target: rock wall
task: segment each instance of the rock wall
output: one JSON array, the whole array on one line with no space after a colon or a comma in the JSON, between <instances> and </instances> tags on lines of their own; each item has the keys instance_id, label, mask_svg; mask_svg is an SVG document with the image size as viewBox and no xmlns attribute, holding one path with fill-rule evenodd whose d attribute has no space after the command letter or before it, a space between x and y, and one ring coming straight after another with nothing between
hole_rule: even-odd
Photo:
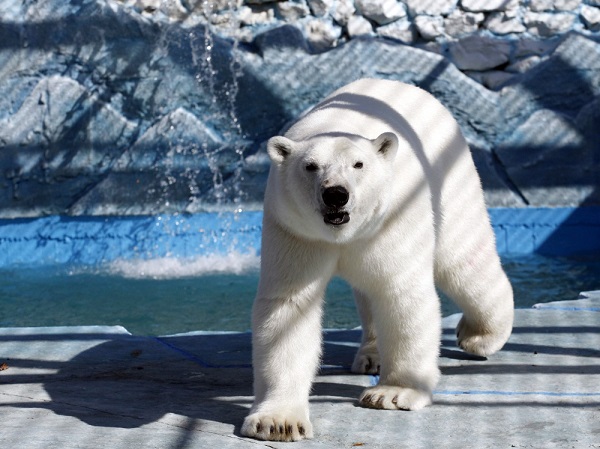
<instances>
[{"instance_id":1,"label":"rock wall","mask_svg":"<svg viewBox=\"0 0 600 449\"><path fill-rule=\"evenodd\" d=\"M3 14L0 23L0 218L56 214L81 215L174 213L229 208L250 208L260 204L269 165L263 142L338 86L364 76L396 79L415 84L433 93L453 112L468 139L491 206L571 206L599 204L600 120L600 1L596 0L444 0L436 1L300 0L296 1L176 0L48 0L44 2L0 1Z\"/></svg>"}]
</instances>

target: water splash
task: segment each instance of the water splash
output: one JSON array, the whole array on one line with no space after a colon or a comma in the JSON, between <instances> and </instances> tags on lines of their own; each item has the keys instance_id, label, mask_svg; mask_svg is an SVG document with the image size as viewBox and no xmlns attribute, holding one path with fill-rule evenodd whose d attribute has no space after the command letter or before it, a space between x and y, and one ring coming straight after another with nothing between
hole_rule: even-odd
<instances>
[{"instance_id":1,"label":"water splash","mask_svg":"<svg viewBox=\"0 0 600 449\"><path fill-rule=\"evenodd\" d=\"M139 279L149 278L154 279L175 279L189 277L195 277L210 274L240 274L257 271L261 259L255 254L242 254L235 251L225 255L217 255L201 256L190 259L170 258L170 257L145 260L118 260L111 263L105 268L109 274L121 276L126 278Z\"/></svg>"},{"instance_id":2,"label":"water splash","mask_svg":"<svg viewBox=\"0 0 600 449\"><path fill-rule=\"evenodd\" d=\"M238 40L234 38L227 40L215 39L216 31L212 22L218 22L220 33L233 36L240 25L237 15L231 12L237 7L238 0L204 1L198 6L203 20L202 26L190 27L186 34L191 50L191 63L195 72L194 79L204 96L205 106L202 117L197 117L206 127L207 138L202 143L192 144L169 142L171 148L167 155L166 168L161 184L163 204L157 205L159 210L168 210L173 209L168 201L172 189L178 190L187 189L188 203L175 211L191 213L209 210L241 210L244 197L242 186L245 143L243 131L236 110L236 101L239 90L239 79L242 75L241 65L238 55ZM177 167L172 162L181 154L188 156L188 167ZM225 19L215 19L218 10L229 11ZM203 161L198 164L189 162L190 159Z\"/></svg>"}]
</instances>

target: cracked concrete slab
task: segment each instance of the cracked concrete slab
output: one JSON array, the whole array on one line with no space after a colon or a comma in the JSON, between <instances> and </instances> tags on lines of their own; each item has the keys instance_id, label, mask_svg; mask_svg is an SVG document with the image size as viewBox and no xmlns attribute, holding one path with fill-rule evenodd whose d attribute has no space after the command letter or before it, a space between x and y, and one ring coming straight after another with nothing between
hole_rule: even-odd
<instances>
[{"instance_id":1,"label":"cracked concrete slab","mask_svg":"<svg viewBox=\"0 0 600 449\"><path fill-rule=\"evenodd\" d=\"M0 374L0 434L5 447L50 448L94 448L100 445L113 448L264 447L330 448L353 447L387 448L474 447L600 447L600 294L595 291L573 301L544 304L531 309L516 310L515 330L503 351L486 359L466 355L455 346L454 329L460 315L445 317L440 362L443 376L434 393L434 405L416 413L360 409L355 401L364 387L377 383L377 377L350 375L349 368L361 335L358 330L325 331L323 364L311 396L311 411L316 438L295 444L257 441L240 437L239 429L252 400L251 346L249 333L210 333L202 332L154 338L133 336L120 326L95 326L52 328L0 328Z\"/></svg>"}]
</instances>

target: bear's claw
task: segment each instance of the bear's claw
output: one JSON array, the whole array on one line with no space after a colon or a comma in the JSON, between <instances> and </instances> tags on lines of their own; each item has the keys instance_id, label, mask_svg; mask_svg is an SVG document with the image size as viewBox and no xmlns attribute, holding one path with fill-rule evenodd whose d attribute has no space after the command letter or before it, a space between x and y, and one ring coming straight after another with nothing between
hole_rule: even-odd
<instances>
[{"instance_id":1,"label":"bear's claw","mask_svg":"<svg viewBox=\"0 0 600 449\"><path fill-rule=\"evenodd\" d=\"M271 415L260 413L255 413L248 416L245 420L241 430L243 436L250 437L262 440L275 441L298 441L304 439L308 439L313 437L312 424L306 419L300 419L296 416L288 416L280 414Z\"/></svg>"}]
</instances>

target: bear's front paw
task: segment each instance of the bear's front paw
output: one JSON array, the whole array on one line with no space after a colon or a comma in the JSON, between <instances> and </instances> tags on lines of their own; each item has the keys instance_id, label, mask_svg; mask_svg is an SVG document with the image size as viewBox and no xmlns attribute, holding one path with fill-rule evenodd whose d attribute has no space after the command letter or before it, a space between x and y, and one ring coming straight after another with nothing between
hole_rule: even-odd
<instances>
[{"instance_id":1,"label":"bear's front paw","mask_svg":"<svg viewBox=\"0 0 600 449\"><path fill-rule=\"evenodd\" d=\"M508 325L500 326L493 331L481 329L469 323L463 315L456 329L457 341L460 348L469 353L485 357L494 353L502 348L510 335L512 328L512 322L508 322Z\"/></svg>"},{"instance_id":2,"label":"bear's front paw","mask_svg":"<svg viewBox=\"0 0 600 449\"><path fill-rule=\"evenodd\" d=\"M352 373L363 374L379 374L380 368L380 360L378 351L376 346L361 346L355 356L351 369Z\"/></svg>"},{"instance_id":3,"label":"bear's front paw","mask_svg":"<svg viewBox=\"0 0 600 449\"><path fill-rule=\"evenodd\" d=\"M400 409L403 410L418 410L431 404L432 401L430 392L426 391L402 387L385 385L378 385L365 389L359 399L359 404L364 407L370 408L394 410Z\"/></svg>"},{"instance_id":4,"label":"bear's front paw","mask_svg":"<svg viewBox=\"0 0 600 449\"><path fill-rule=\"evenodd\" d=\"M301 414L289 413L255 413L246 417L241 430L242 435L262 440L277 441L298 441L304 439L309 439L313 437L312 423Z\"/></svg>"}]
</instances>

